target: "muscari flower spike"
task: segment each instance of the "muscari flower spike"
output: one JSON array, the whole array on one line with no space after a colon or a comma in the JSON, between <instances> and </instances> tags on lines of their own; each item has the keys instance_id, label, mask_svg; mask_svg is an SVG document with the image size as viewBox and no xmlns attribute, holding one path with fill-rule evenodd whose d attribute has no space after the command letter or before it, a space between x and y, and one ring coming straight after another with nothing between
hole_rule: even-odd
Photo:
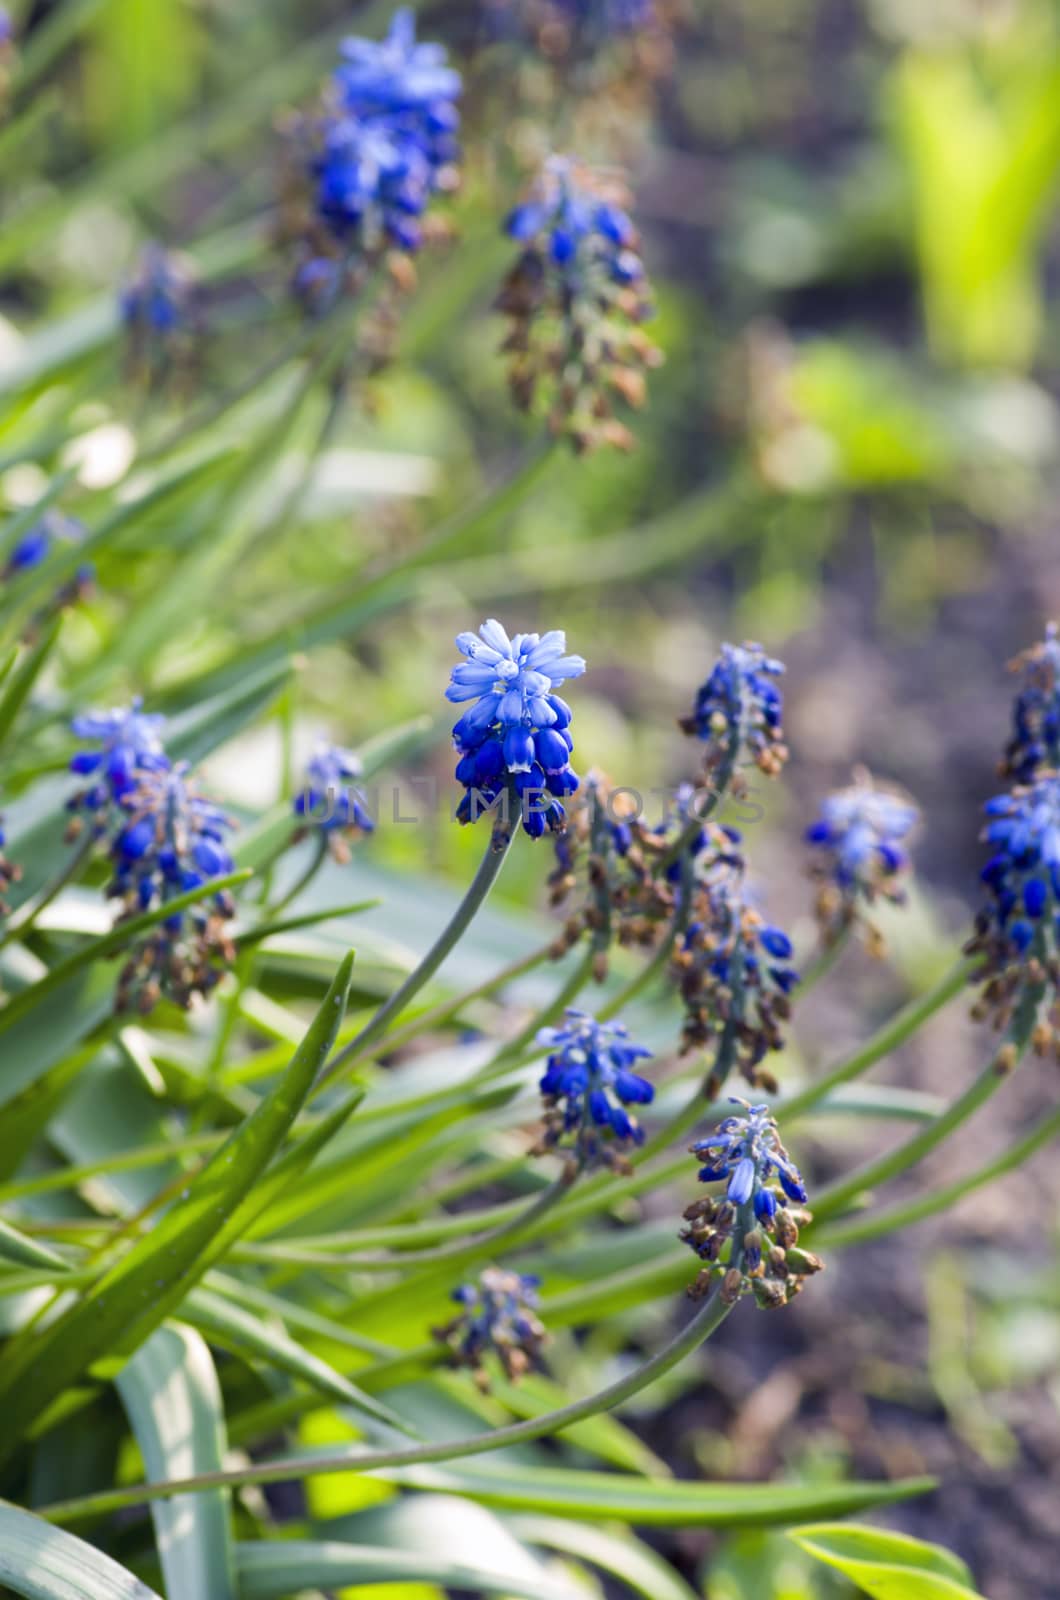
<instances>
[{"instance_id":1,"label":"muscari flower spike","mask_svg":"<svg viewBox=\"0 0 1060 1600\"><path fill-rule=\"evenodd\" d=\"M984 836L995 852L980 874L991 899L978 913L973 934L965 953L985 958L971 980L983 986L973 1013L978 1019L989 1018L999 1030L1008 1026L1019 1004L1037 993L1048 999L1047 1012L1034 1029L1033 1046L1040 1055L1052 1049L1060 1059L1060 775L1050 773L987 802Z\"/></svg>"},{"instance_id":2,"label":"muscari flower spike","mask_svg":"<svg viewBox=\"0 0 1060 1600\"><path fill-rule=\"evenodd\" d=\"M510 805L516 802L523 830L533 839L566 826L566 812L561 799L577 791L579 780L571 766L570 708L555 691L560 684L585 673L584 658L566 653L566 634L558 630L509 636L498 621L490 619L481 626L478 635L465 631L455 641L465 659L454 668L446 696L451 703L475 702L453 727L454 746L460 757L454 774L466 792L455 816L464 825L500 801L494 836L499 849L510 835Z\"/></svg>"},{"instance_id":3,"label":"muscari flower spike","mask_svg":"<svg viewBox=\"0 0 1060 1600\"><path fill-rule=\"evenodd\" d=\"M629 1170L626 1152L643 1142L644 1132L628 1107L649 1104L654 1096L654 1086L633 1069L638 1061L652 1056L649 1050L632 1042L624 1024L601 1022L579 1009L567 1008L562 1026L540 1029L535 1042L548 1053L547 1068L539 1083L545 1104L545 1129L536 1153L543 1154L558 1147L569 1148L578 1168L602 1165L624 1172Z\"/></svg>"},{"instance_id":4,"label":"muscari flower spike","mask_svg":"<svg viewBox=\"0 0 1060 1600\"><path fill-rule=\"evenodd\" d=\"M697 694L693 712L678 723L684 732L706 743L706 773L730 780L743 762L753 762L767 777L777 776L789 754L783 740L783 697L778 681L786 670L781 662L766 656L761 646L750 641L741 646L723 644L718 661Z\"/></svg>"},{"instance_id":5,"label":"muscari flower spike","mask_svg":"<svg viewBox=\"0 0 1060 1600\"><path fill-rule=\"evenodd\" d=\"M725 1186L724 1194L697 1200L683 1212L687 1225L680 1236L705 1264L688 1292L693 1298L703 1298L719 1282L721 1298L730 1303L751 1292L759 1306L770 1309L785 1305L801 1290L805 1278L821 1270L823 1263L812 1253L798 1248L799 1229L812 1219L803 1208L808 1197L801 1175L781 1142L776 1123L768 1105L754 1105L733 1096L731 1103L743 1109L723 1119L714 1133L690 1147L701 1164L700 1182Z\"/></svg>"},{"instance_id":6,"label":"muscari flower spike","mask_svg":"<svg viewBox=\"0 0 1060 1600\"><path fill-rule=\"evenodd\" d=\"M123 288L119 301L120 316L128 338L130 358L134 371L152 381L163 379L174 367L188 363L200 331L199 286L192 268L184 258L152 241L143 248L136 271Z\"/></svg>"},{"instance_id":7,"label":"muscari flower spike","mask_svg":"<svg viewBox=\"0 0 1060 1600\"><path fill-rule=\"evenodd\" d=\"M357 784L363 774L363 764L355 753L321 739L307 765L304 788L293 800L294 814L305 822L297 837L312 831L325 836L331 855L343 865L350 860L349 842L374 831L375 823L368 810L365 796Z\"/></svg>"},{"instance_id":8,"label":"muscari flower spike","mask_svg":"<svg viewBox=\"0 0 1060 1600\"><path fill-rule=\"evenodd\" d=\"M613 788L604 776L592 772L587 779L584 802L575 807L568 830L555 838L556 866L549 878L550 902L556 908L577 897L566 916L563 930L551 948L552 959L559 959L589 933L593 946L593 976L601 982L607 975L607 954L611 944L642 949L654 949L676 913L683 856L694 862L730 855L741 840L737 830L704 820L697 833L688 831L693 814L700 815L706 796L689 785L679 787L659 824L652 827L638 813L635 792Z\"/></svg>"},{"instance_id":9,"label":"muscari flower spike","mask_svg":"<svg viewBox=\"0 0 1060 1600\"><path fill-rule=\"evenodd\" d=\"M416 41L414 12L404 7L395 14L388 35L381 41L349 37L341 47L342 61L334 73L326 103L318 116L299 124L299 184L309 181L309 214L295 230L300 239L300 261L293 281L296 294L312 312L325 312L346 289L356 289L366 268L390 250L412 254L424 243L426 211L434 194L454 184L461 75L447 64L443 46Z\"/></svg>"},{"instance_id":10,"label":"muscari flower spike","mask_svg":"<svg viewBox=\"0 0 1060 1600\"><path fill-rule=\"evenodd\" d=\"M70 760L70 771L79 776L92 778L92 782L67 800L67 810L89 815L98 834L105 832L114 806L119 805L144 776L168 770L171 764L162 744L161 733L165 723L165 716L142 712L142 699L136 698L129 707L81 714L72 720L71 729L75 736L95 747L78 751ZM80 818L75 816L67 833L72 837L81 827Z\"/></svg>"},{"instance_id":11,"label":"muscari flower spike","mask_svg":"<svg viewBox=\"0 0 1060 1600\"><path fill-rule=\"evenodd\" d=\"M523 248L506 278L496 303L511 325L502 347L509 357L509 386L517 407L530 411L540 390L547 390L552 432L567 435L578 452L609 444L627 450L634 443L630 430L612 414L614 399L639 408L646 396L645 371L659 364L661 356L640 325L653 314L649 287L625 190L566 158L554 156L545 163L527 199L509 214L505 230Z\"/></svg>"},{"instance_id":12,"label":"muscari flower spike","mask_svg":"<svg viewBox=\"0 0 1060 1600\"><path fill-rule=\"evenodd\" d=\"M109 852L113 873L106 897L123 901L119 921L150 910L232 871L234 864L225 839L234 824L215 804L200 794L189 779L187 764L140 769L133 784L122 789L112 827ZM230 893L226 890L205 895L202 903L170 916L135 946L120 976L116 1009L149 1011L163 995L188 1008L194 997L209 994L234 959L234 950L224 928L236 909Z\"/></svg>"},{"instance_id":13,"label":"muscari flower spike","mask_svg":"<svg viewBox=\"0 0 1060 1600\"><path fill-rule=\"evenodd\" d=\"M11 581L23 573L41 566L57 544L81 544L88 531L79 520L52 508L44 512L39 519L15 544L7 558L0 576L4 581ZM71 577L54 595L51 604L52 609L74 603L89 592L95 580L95 569L91 563L82 562Z\"/></svg>"},{"instance_id":14,"label":"muscari flower spike","mask_svg":"<svg viewBox=\"0 0 1060 1600\"><path fill-rule=\"evenodd\" d=\"M1012 733L1000 766L1000 775L1023 784L1029 783L1043 772L1060 770L1060 640L1056 622L1047 625L1044 639L1023 652L1010 663L1010 670L1020 673L1021 683L1013 706Z\"/></svg>"},{"instance_id":15,"label":"muscari flower spike","mask_svg":"<svg viewBox=\"0 0 1060 1600\"><path fill-rule=\"evenodd\" d=\"M735 1063L752 1086L775 1092L777 1082L761 1064L768 1053L783 1047L781 1025L790 1015L790 994L800 979L792 963L792 941L782 929L767 922L747 891L744 862L732 845L705 858L692 886L692 920L675 942L672 966L686 1011L681 1047L683 1053L730 1039ZM707 1083L708 1092L716 1095L728 1064L718 1064Z\"/></svg>"},{"instance_id":16,"label":"muscari flower spike","mask_svg":"<svg viewBox=\"0 0 1060 1600\"><path fill-rule=\"evenodd\" d=\"M861 909L881 899L900 906L906 899L904 881L911 865L905 842L919 819L919 809L904 796L876 787L868 773L859 772L853 785L824 798L818 819L808 828L805 837L815 853L810 872L819 884L815 910L825 943L831 944L848 926L862 919L872 953L883 954L883 943L878 931L865 921Z\"/></svg>"},{"instance_id":17,"label":"muscari flower spike","mask_svg":"<svg viewBox=\"0 0 1060 1600\"><path fill-rule=\"evenodd\" d=\"M477 1386L488 1391L490 1381L484 1359L491 1354L496 1357L509 1381L516 1381L539 1362L541 1351L548 1334L537 1313L540 1278L490 1266L481 1273L477 1284L466 1284L453 1291L452 1299L463 1307L461 1314L446 1325L432 1330L435 1338L448 1345L454 1365L472 1369Z\"/></svg>"}]
</instances>

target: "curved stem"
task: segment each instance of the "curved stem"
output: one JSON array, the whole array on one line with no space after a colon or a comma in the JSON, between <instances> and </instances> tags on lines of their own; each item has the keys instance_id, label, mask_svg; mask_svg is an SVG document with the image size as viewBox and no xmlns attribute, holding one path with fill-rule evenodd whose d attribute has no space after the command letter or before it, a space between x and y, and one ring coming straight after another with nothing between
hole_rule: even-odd
<instances>
[{"instance_id":1,"label":"curved stem","mask_svg":"<svg viewBox=\"0 0 1060 1600\"><path fill-rule=\"evenodd\" d=\"M890 1019L861 1047L826 1074L789 1099L779 1101L775 1109L778 1117L789 1123L815 1106L836 1087L859 1076L878 1061L898 1048L924 1023L965 987L976 968L976 962L962 960L932 989L915 999Z\"/></svg>"},{"instance_id":2,"label":"curved stem","mask_svg":"<svg viewBox=\"0 0 1060 1600\"><path fill-rule=\"evenodd\" d=\"M1033 985L1025 991L1001 1048L965 1092L920 1132L897 1148L870 1162L817 1196L813 1204L814 1228L826 1217L849 1208L859 1197L918 1162L959 1127L990 1099L1010 1074L1014 1063L1010 1056L1014 1049L1018 1060L1027 1047L1043 993L1043 985Z\"/></svg>"},{"instance_id":3,"label":"curved stem","mask_svg":"<svg viewBox=\"0 0 1060 1600\"><path fill-rule=\"evenodd\" d=\"M298 876L293 884L276 903L268 907L265 920L272 922L297 899L302 892L313 880L324 863L328 852L327 836L323 829L319 829L310 861L304 871Z\"/></svg>"},{"instance_id":4,"label":"curved stem","mask_svg":"<svg viewBox=\"0 0 1060 1600\"><path fill-rule=\"evenodd\" d=\"M335 1055L319 1081L326 1082L349 1061L375 1042L384 1034L389 1023L400 1014L435 973L458 942L487 898L501 870L514 837L514 829L496 845L492 836L474 879L450 920L416 968L377 1011L369 1023Z\"/></svg>"},{"instance_id":5,"label":"curved stem","mask_svg":"<svg viewBox=\"0 0 1060 1600\"><path fill-rule=\"evenodd\" d=\"M732 1308L715 1290L686 1325L661 1351L630 1373L592 1395L542 1415L462 1439L435 1442L409 1448L307 1454L251 1465L229 1472L213 1472L149 1485L143 1484L56 1503L38 1513L48 1520L65 1524L178 1493L195 1492L232 1485L288 1481L341 1472L369 1472L385 1468L408 1467L461 1459L556 1434L584 1419L615 1408L678 1365L720 1326Z\"/></svg>"},{"instance_id":6,"label":"curved stem","mask_svg":"<svg viewBox=\"0 0 1060 1600\"><path fill-rule=\"evenodd\" d=\"M948 1209L966 1196L1016 1168L1060 1132L1060 1107L1039 1123L1022 1139L1001 1155L962 1179L907 1204L885 1212L830 1229L826 1228L815 1242L828 1249L869 1241L902 1229Z\"/></svg>"},{"instance_id":7,"label":"curved stem","mask_svg":"<svg viewBox=\"0 0 1060 1600\"><path fill-rule=\"evenodd\" d=\"M482 1233L458 1239L448 1246L402 1252L350 1255L305 1252L304 1265L340 1266L347 1269L366 1271L393 1271L409 1265L429 1265L479 1252L482 1248L505 1241L511 1246L518 1236L549 1211L570 1189L578 1176L579 1168L573 1168L539 1193L525 1210Z\"/></svg>"}]
</instances>

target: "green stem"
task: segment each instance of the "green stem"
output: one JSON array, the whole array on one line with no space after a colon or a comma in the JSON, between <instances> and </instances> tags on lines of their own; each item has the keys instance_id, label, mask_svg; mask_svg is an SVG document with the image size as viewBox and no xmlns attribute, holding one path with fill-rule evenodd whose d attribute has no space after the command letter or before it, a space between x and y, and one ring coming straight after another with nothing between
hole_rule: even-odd
<instances>
[{"instance_id":1,"label":"green stem","mask_svg":"<svg viewBox=\"0 0 1060 1600\"><path fill-rule=\"evenodd\" d=\"M869 1241L893 1233L950 1208L966 1196L1016 1168L1060 1132L1060 1107L1031 1129L1028 1134L1000 1156L962 1179L907 1204L833 1229L824 1229L819 1239L815 1236L815 1244L828 1249Z\"/></svg>"},{"instance_id":2,"label":"green stem","mask_svg":"<svg viewBox=\"0 0 1060 1600\"><path fill-rule=\"evenodd\" d=\"M1011 1052L1015 1049L1017 1060L1027 1047L1043 993L1042 985L1034 985L1025 991L1001 1048L965 1092L920 1132L895 1149L868 1163L815 1198L813 1205L815 1226L826 1217L848 1209L863 1196L918 1162L966 1121L997 1092L1012 1070Z\"/></svg>"},{"instance_id":3,"label":"green stem","mask_svg":"<svg viewBox=\"0 0 1060 1600\"><path fill-rule=\"evenodd\" d=\"M265 918L270 924L300 896L303 891L313 880L324 863L328 853L328 842L326 832L322 828L318 829L310 861L305 869L276 903L268 907Z\"/></svg>"},{"instance_id":4,"label":"green stem","mask_svg":"<svg viewBox=\"0 0 1060 1600\"><path fill-rule=\"evenodd\" d=\"M387 1468L409 1467L460 1459L553 1435L582 1420L617 1407L677 1366L719 1327L732 1308L716 1291L698 1310L682 1331L651 1359L599 1392L542 1415L462 1439L434 1442L410 1448L306 1454L248 1466L229 1472L217 1471L150 1485L143 1484L60 1502L44 1509L40 1514L48 1520L61 1523L77 1521L175 1494L235 1485L289 1481L342 1472L366 1473Z\"/></svg>"},{"instance_id":5,"label":"green stem","mask_svg":"<svg viewBox=\"0 0 1060 1600\"><path fill-rule=\"evenodd\" d=\"M887 1022L862 1046L821 1078L790 1098L779 1102L776 1108L777 1116L787 1124L814 1107L835 1088L859 1076L880 1060L898 1048L951 999L964 989L976 968L976 962L962 961L932 989L912 1001Z\"/></svg>"},{"instance_id":6,"label":"green stem","mask_svg":"<svg viewBox=\"0 0 1060 1600\"><path fill-rule=\"evenodd\" d=\"M492 835L475 877L449 922L419 964L358 1034L334 1056L319 1082L327 1081L356 1055L361 1054L384 1034L390 1022L401 1014L415 996L433 976L463 935L488 896L501 870L514 837L514 828L497 848Z\"/></svg>"}]
</instances>

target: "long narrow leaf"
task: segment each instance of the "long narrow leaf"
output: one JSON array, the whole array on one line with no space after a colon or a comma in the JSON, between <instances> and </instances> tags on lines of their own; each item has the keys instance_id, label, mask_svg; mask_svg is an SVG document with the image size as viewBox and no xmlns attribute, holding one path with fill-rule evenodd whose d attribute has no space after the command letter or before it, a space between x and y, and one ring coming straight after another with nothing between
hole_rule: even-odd
<instances>
[{"instance_id":1,"label":"long narrow leaf","mask_svg":"<svg viewBox=\"0 0 1060 1600\"><path fill-rule=\"evenodd\" d=\"M159 1600L157 1594L104 1554L77 1537L55 1527L17 1507L0 1502L0 1581L25 1600Z\"/></svg>"}]
</instances>

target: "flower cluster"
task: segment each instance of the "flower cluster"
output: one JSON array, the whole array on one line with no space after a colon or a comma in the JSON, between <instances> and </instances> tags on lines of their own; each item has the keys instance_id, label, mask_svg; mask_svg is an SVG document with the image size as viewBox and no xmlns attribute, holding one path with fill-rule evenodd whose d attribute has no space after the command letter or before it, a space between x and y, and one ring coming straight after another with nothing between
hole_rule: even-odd
<instances>
[{"instance_id":1,"label":"flower cluster","mask_svg":"<svg viewBox=\"0 0 1060 1600\"><path fill-rule=\"evenodd\" d=\"M739 647L726 643L708 679L698 691L693 712L679 722L682 730L706 743L705 769L708 775L726 783L739 776L737 769L744 762L753 762L767 777L777 776L789 755L783 739L783 699L778 680L786 670L780 661L767 657L759 644L749 642Z\"/></svg>"},{"instance_id":2,"label":"flower cluster","mask_svg":"<svg viewBox=\"0 0 1060 1600\"><path fill-rule=\"evenodd\" d=\"M185 259L153 242L143 248L137 270L122 290L119 303L120 316L127 335L130 365L134 375L151 387L160 385L173 373L186 368L192 360L201 331L200 289L195 274Z\"/></svg>"},{"instance_id":3,"label":"flower cluster","mask_svg":"<svg viewBox=\"0 0 1060 1600\"><path fill-rule=\"evenodd\" d=\"M790 993L799 980L791 961L793 950L788 935L767 921L749 899L743 860L732 850L709 858L695 880L691 903L692 919L675 944L672 966L686 1011L681 1046L683 1053L713 1043L718 1049L707 1091L716 1095L731 1065L736 1065L751 1085L774 1092L776 1082L761 1064L768 1053L782 1046L781 1024L790 1016Z\"/></svg>"},{"instance_id":4,"label":"flower cluster","mask_svg":"<svg viewBox=\"0 0 1060 1600\"><path fill-rule=\"evenodd\" d=\"M232 871L233 863L224 840L232 824L218 808L195 791L184 765L173 766L160 737L165 718L143 712L139 699L129 707L81 715L72 724L74 734L94 746L76 753L69 764L72 772L92 780L66 802L73 816L67 835L73 838L87 822L96 837L108 837L112 876L106 895L123 903L118 920L136 917ZM193 997L211 992L235 954L224 929L235 910L230 894L223 892L205 896L203 902L166 919L136 943L119 978L116 1008L149 1011L163 995L187 1007Z\"/></svg>"},{"instance_id":5,"label":"flower cluster","mask_svg":"<svg viewBox=\"0 0 1060 1600\"><path fill-rule=\"evenodd\" d=\"M305 785L293 802L294 814L305 821L295 837L300 838L310 831L316 832L325 838L330 854L343 865L350 860L349 842L374 830L375 824L368 810L364 794L356 785L363 773L363 766L357 754L321 740L307 765Z\"/></svg>"},{"instance_id":6,"label":"flower cluster","mask_svg":"<svg viewBox=\"0 0 1060 1600\"><path fill-rule=\"evenodd\" d=\"M433 194L452 183L457 155L458 101L462 88L460 74L446 64L446 52L441 45L416 42L414 13L405 7L395 14L387 37L379 42L357 37L346 39L322 111L298 124L295 181L297 218L291 229L299 239L300 258L294 289L310 310L327 311L343 291L357 288L365 270L389 251L415 252L424 240L424 216Z\"/></svg>"},{"instance_id":7,"label":"flower cluster","mask_svg":"<svg viewBox=\"0 0 1060 1600\"><path fill-rule=\"evenodd\" d=\"M1033 781L1043 770L1060 770L1060 639L1056 623L1049 623L1043 639L1017 657L1010 665L1012 670L1020 673L1022 681L1014 703L1012 731L1000 769L1001 776L1026 784Z\"/></svg>"},{"instance_id":8,"label":"flower cluster","mask_svg":"<svg viewBox=\"0 0 1060 1600\"><path fill-rule=\"evenodd\" d=\"M1060 1049L1060 776L1050 773L986 803L987 824L983 836L995 851L980 875L991 897L976 917L975 932L965 952L985 958L973 981L984 985L974 1014L990 1018L998 1029L1007 1027L1017 1006L1029 992L1049 990L1049 1015L1039 1023L1034 1040L1037 1050Z\"/></svg>"},{"instance_id":9,"label":"flower cluster","mask_svg":"<svg viewBox=\"0 0 1060 1600\"><path fill-rule=\"evenodd\" d=\"M615 397L636 408L646 399L645 370L659 363L659 352L641 329L652 310L645 270L639 254L637 233L625 207L626 193L569 160L555 156L545 164L525 202L516 207L507 220L507 232L522 247L495 303L510 322L503 348L509 357L509 384L515 403L530 411L540 390L546 388L552 432L567 434L579 452L607 443L628 450L634 441L628 428L612 414Z\"/></svg>"},{"instance_id":10,"label":"flower cluster","mask_svg":"<svg viewBox=\"0 0 1060 1600\"><path fill-rule=\"evenodd\" d=\"M861 903L871 906L879 899L901 905L905 898L904 879L911 863L904 843L920 817L916 806L902 796L876 787L867 773L858 773L852 786L829 795L823 802L818 819L807 830L806 839L815 851L810 873L819 884L815 910L825 942L829 944L861 916ZM873 953L882 953L882 941L877 930L865 922L867 936Z\"/></svg>"},{"instance_id":11,"label":"flower cluster","mask_svg":"<svg viewBox=\"0 0 1060 1600\"><path fill-rule=\"evenodd\" d=\"M762 1308L775 1308L789 1303L802 1287L805 1278L822 1269L820 1258L798 1247L799 1227L810 1220L810 1214L802 1209L808 1197L800 1173L782 1144L770 1107L733 1099L743 1110L724 1119L714 1133L690 1148L701 1163L700 1182L725 1186L724 1194L695 1201L683 1214L688 1225L679 1235L705 1264L688 1292L697 1299L707 1295L718 1281L722 1298L730 1304L749 1292Z\"/></svg>"},{"instance_id":12,"label":"flower cluster","mask_svg":"<svg viewBox=\"0 0 1060 1600\"><path fill-rule=\"evenodd\" d=\"M547 1069L539 1083L545 1104L545 1129L536 1153L541 1154L561 1146L571 1149L577 1168L605 1165L619 1171L629 1170L625 1152L643 1141L643 1130L627 1108L652 1102L654 1087L633 1069L638 1061L651 1055L649 1050L632 1042L623 1023L604 1023L577 1009L567 1008L563 1026L540 1029L536 1042L548 1052Z\"/></svg>"},{"instance_id":13,"label":"flower cluster","mask_svg":"<svg viewBox=\"0 0 1060 1600\"><path fill-rule=\"evenodd\" d=\"M489 1377L484 1362L489 1352L496 1356L508 1380L516 1381L539 1362L540 1354L548 1335L537 1313L539 1279L492 1266L481 1273L477 1284L464 1285L454 1291L451 1298L465 1309L450 1323L433 1330L435 1338L448 1345L454 1365L470 1367L480 1389L489 1390Z\"/></svg>"},{"instance_id":14,"label":"flower cluster","mask_svg":"<svg viewBox=\"0 0 1060 1600\"><path fill-rule=\"evenodd\" d=\"M555 841L556 866L549 878L551 904L558 908L578 896L550 953L558 960L588 932L592 941L594 977L602 982L607 974L607 953L613 941L627 948L654 949L676 913L683 855L693 862L730 855L740 838L735 830L704 820L696 833L688 829L694 812L698 815L705 797L688 785L680 786L659 825L650 825L636 811L633 791L614 790L600 774L589 774L584 803L576 807L568 830Z\"/></svg>"},{"instance_id":15,"label":"flower cluster","mask_svg":"<svg viewBox=\"0 0 1060 1600\"><path fill-rule=\"evenodd\" d=\"M86 529L80 521L55 509L49 509L18 539L7 557L0 578L9 581L43 564L57 543L80 544L86 536ZM82 562L70 580L61 587L52 600L52 607L60 607L74 603L89 591L94 582L95 570L90 562Z\"/></svg>"},{"instance_id":16,"label":"flower cluster","mask_svg":"<svg viewBox=\"0 0 1060 1600\"><path fill-rule=\"evenodd\" d=\"M224 840L232 824L221 810L194 790L183 766L146 772L122 798L123 825L112 835L109 853L114 873L106 895L122 901L121 918L137 916L233 870L234 863ZM164 996L187 1008L194 997L209 994L235 957L224 926L236 910L230 893L223 891L207 896L203 902L169 917L137 943L122 971L117 992L117 1009L149 1011Z\"/></svg>"},{"instance_id":17,"label":"flower cluster","mask_svg":"<svg viewBox=\"0 0 1060 1600\"><path fill-rule=\"evenodd\" d=\"M531 838L565 827L566 812L561 799L577 790L579 781L570 764L573 743L569 730L571 710L555 691L560 684L585 672L584 659L567 653L564 632L517 634L511 639L499 622L491 619L481 626L478 635L465 631L455 641L465 659L454 668L445 698L454 703L475 702L453 727L454 744L459 756L455 776L466 792L456 815L461 824L475 821L482 812L500 801L494 836L499 848L510 834L509 806L516 801L523 829Z\"/></svg>"}]
</instances>

